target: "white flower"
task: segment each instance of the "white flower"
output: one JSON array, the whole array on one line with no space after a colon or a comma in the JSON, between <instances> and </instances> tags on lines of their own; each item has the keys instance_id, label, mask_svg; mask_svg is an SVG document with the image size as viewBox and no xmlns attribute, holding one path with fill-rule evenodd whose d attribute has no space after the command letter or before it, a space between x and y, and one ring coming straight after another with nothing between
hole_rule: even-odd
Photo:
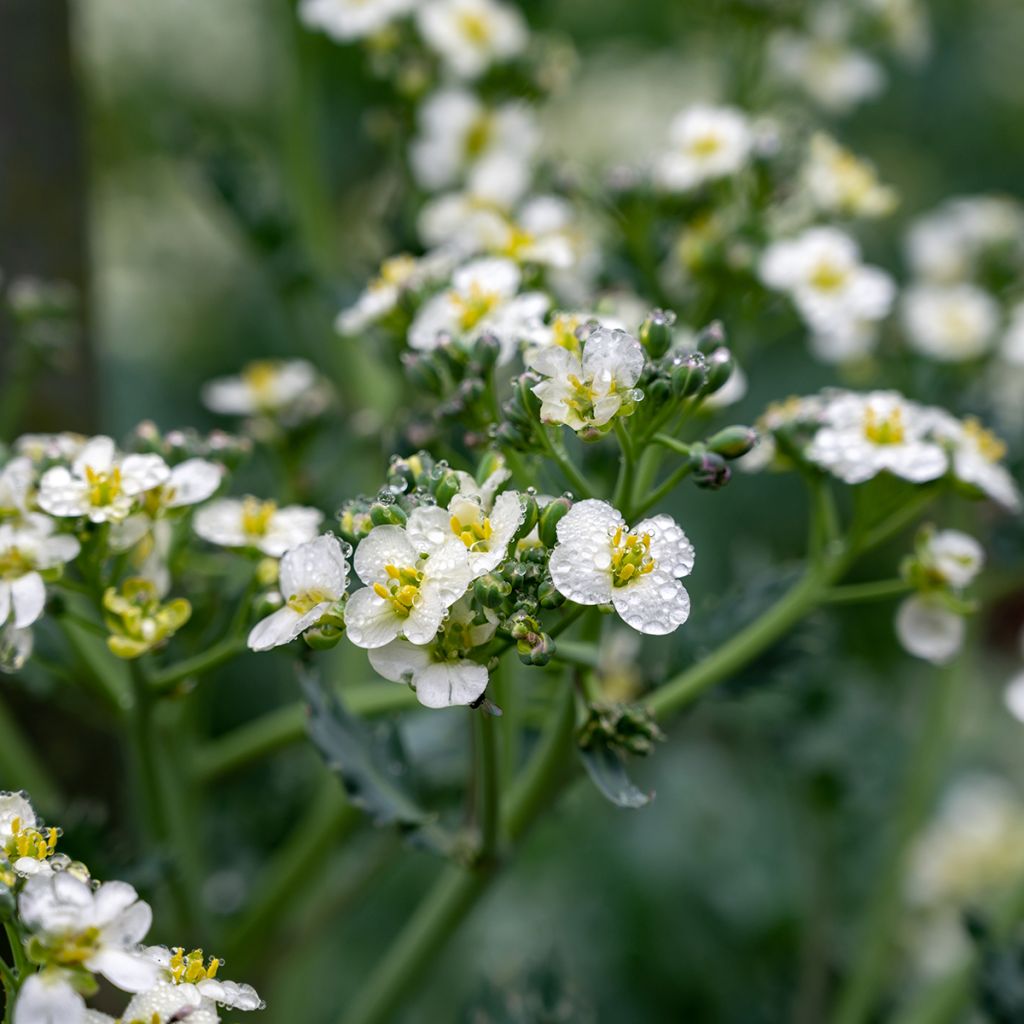
<instances>
[{"instance_id":1,"label":"white flower","mask_svg":"<svg viewBox=\"0 0 1024 1024\"><path fill-rule=\"evenodd\" d=\"M900 643L908 653L937 665L944 664L953 658L962 646L966 630L964 618L944 605L940 598L923 594L908 598L899 605L896 617L896 630Z\"/></svg>"},{"instance_id":2,"label":"white flower","mask_svg":"<svg viewBox=\"0 0 1024 1024\"><path fill-rule=\"evenodd\" d=\"M201 949L187 952L181 947L173 949L161 946L146 947L145 953L160 969L165 978L149 992L137 996L132 1004L135 1014L148 1022L148 1015L140 1013L136 1004L157 1005L165 1003L169 1006L174 999L181 1000L180 1005L212 1010L215 1004L236 1010L249 1011L262 1009L264 1005L255 989L250 985L222 979L217 976L223 961L217 958L206 959ZM126 1011L125 1020L132 1019Z\"/></svg>"},{"instance_id":3,"label":"white flower","mask_svg":"<svg viewBox=\"0 0 1024 1024\"><path fill-rule=\"evenodd\" d=\"M831 227L814 227L796 238L772 243L762 254L759 275L768 287L788 294L813 332L815 352L822 358L837 363L863 354L873 346L875 325L889 314L895 295L895 287L891 278L881 270L862 264L857 243L843 232Z\"/></svg>"},{"instance_id":4,"label":"white flower","mask_svg":"<svg viewBox=\"0 0 1024 1024\"><path fill-rule=\"evenodd\" d=\"M517 8L494 0L427 0L418 9L418 25L425 42L437 53L452 72L461 78L477 78L492 64L518 55L525 47L528 37L525 21Z\"/></svg>"},{"instance_id":5,"label":"white flower","mask_svg":"<svg viewBox=\"0 0 1024 1024\"><path fill-rule=\"evenodd\" d=\"M137 501L145 492L163 484L170 478L170 469L157 454L119 455L112 438L99 436L89 440L76 456L70 468L59 466L47 470L41 478L37 502L44 511L59 517L87 516L94 523L116 522L124 519L135 508Z\"/></svg>"},{"instance_id":6,"label":"white flower","mask_svg":"<svg viewBox=\"0 0 1024 1024\"><path fill-rule=\"evenodd\" d=\"M285 605L255 625L248 636L248 646L255 651L263 651L288 643L316 624L344 596L348 574L348 564L338 539L329 533L293 548L286 553L280 563L279 586Z\"/></svg>"},{"instance_id":7,"label":"white flower","mask_svg":"<svg viewBox=\"0 0 1024 1024\"><path fill-rule=\"evenodd\" d=\"M808 36L788 31L778 32L770 41L769 55L773 65L780 77L797 85L816 103L831 111L842 113L879 94L885 86L885 72L874 59L838 38Z\"/></svg>"},{"instance_id":8,"label":"white flower","mask_svg":"<svg viewBox=\"0 0 1024 1024\"><path fill-rule=\"evenodd\" d=\"M394 20L409 12L415 6L415 0L301 0L299 15L303 23L311 29L319 29L341 43L374 35L386 27Z\"/></svg>"},{"instance_id":9,"label":"white flower","mask_svg":"<svg viewBox=\"0 0 1024 1024\"><path fill-rule=\"evenodd\" d=\"M921 409L895 392L877 391L862 395L841 391L830 398L823 413L823 423L806 451L807 458L849 484L861 484L884 471L914 483L922 483L942 477L949 467L949 459L944 449L929 437L930 422Z\"/></svg>"},{"instance_id":10,"label":"white flower","mask_svg":"<svg viewBox=\"0 0 1024 1024\"><path fill-rule=\"evenodd\" d=\"M78 455L89 439L82 435L71 432L63 432L54 434L24 434L17 438L13 447L17 454L27 456L35 465L47 461L71 461Z\"/></svg>"},{"instance_id":11,"label":"white flower","mask_svg":"<svg viewBox=\"0 0 1024 1024\"><path fill-rule=\"evenodd\" d=\"M508 209L516 202L528 185L539 137L535 115L526 104L514 101L490 108L469 90L448 86L434 93L423 102L418 112L418 134L411 144L409 157L414 177L423 188L433 192L465 184L468 195L476 201L486 201Z\"/></svg>"},{"instance_id":12,"label":"white flower","mask_svg":"<svg viewBox=\"0 0 1024 1024\"><path fill-rule=\"evenodd\" d=\"M138 899L135 888L123 882L107 882L95 888L68 872L34 875L27 881L17 903L22 921L45 948L48 958L55 964L81 965L91 972L100 974L117 987L128 992L143 991L157 982L158 968L138 947L151 926L152 914L149 905Z\"/></svg>"},{"instance_id":13,"label":"white flower","mask_svg":"<svg viewBox=\"0 0 1024 1024\"><path fill-rule=\"evenodd\" d=\"M179 986L163 980L146 991L135 995L126 1008L121 1020L129 1022L142 1021L146 1024L174 1024L180 1020L184 1024L221 1024L215 1003L203 1000L193 986Z\"/></svg>"},{"instance_id":14,"label":"white flower","mask_svg":"<svg viewBox=\"0 0 1024 1024\"><path fill-rule=\"evenodd\" d=\"M388 525L375 527L358 545L354 558L354 571L367 586L353 593L348 602L345 615L347 634L352 643L366 649L379 648L400 636L415 644L426 644L435 637L448 609L464 594L472 578L466 547L445 524L438 524L431 508L419 508L410 513L406 528Z\"/></svg>"},{"instance_id":15,"label":"white flower","mask_svg":"<svg viewBox=\"0 0 1024 1024\"><path fill-rule=\"evenodd\" d=\"M21 986L14 1009L13 1024L86 1024L89 1020L83 998L72 985L66 972L52 969L35 974L30 974Z\"/></svg>"},{"instance_id":16,"label":"white flower","mask_svg":"<svg viewBox=\"0 0 1024 1024\"><path fill-rule=\"evenodd\" d=\"M951 449L953 474L957 480L982 493L1012 512L1019 511L1022 504L1020 491L1012 476L1001 462L1006 453L1006 446L993 432L987 429L975 418L959 420L941 410L929 410L931 429L935 437Z\"/></svg>"},{"instance_id":17,"label":"white flower","mask_svg":"<svg viewBox=\"0 0 1024 1024\"><path fill-rule=\"evenodd\" d=\"M41 572L69 562L78 555L80 548L78 540L70 535L54 535L54 521L34 513L18 525L0 524L0 626L11 618L16 629L23 629L31 625L42 615L45 603L45 585Z\"/></svg>"},{"instance_id":18,"label":"white flower","mask_svg":"<svg viewBox=\"0 0 1024 1024\"><path fill-rule=\"evenodd\" d=\"M639 342L625 331L598 327L583 342L582 357L558 345L534 350L529 357L529 366L547 378L531 389L542 401L540 415L543 422L564 424L575 430L603 426L620 412L628 414L644 394L634 387L644 368L644 352Z\"/></svg>"},{"instance_id":19,"label":"white flower","mask_svg":"<svg viewBox=\"0 0 1024 1024\"><path fill-rule=\"evenodd\" d=\"M0 471L0 519L24 516L28 510L29 496L35 480L35 471L32 461L26 456L20 456L11 459Z\"/></svg>"},{"instance_id":20,"label":"white flower","mask_svg":"<svg viewBox=\"0 0 1024 1024\"><path fill-rule=\"evenodd\" d=\"M987 292L974 285L962 283L951 285L919 285L909 288L903 295L903 321L911 347L924 355L942 362L958 362L977 358L993 346L1000 319L999 306Z\"/></svg>"},{"instance_id":21,"label":"white flower","mask_svg":"<svg viewBox=\"0 0 1024 1024\"><path fill-rule=\"evenodd\" d=\"M37 822L35 812L30 802L22 793L5 791L0 793L0 846L5 846L21 828L34 828Z\"/></svg>"},{"instance_id":22,"label":"white flower","mask_svg":"<svg viewBox=\"0 0 1024 1024\"><path fill-rule=\"evenodd\" d=\"M956 589L961 589L970 585L982 569L984 562L984 550L976 539L960 531L949 529L929 533L917 553L923 565L939 582Z\"/></svg>"},{"instance_id":23,"label":"white flower","mask_svg":"<svg viewBox=\"0 0 1024 1024\"><path fill-rule=\"evenodd\" d=\"M688 618L690 607L689 595L678 579L689 574L694 564L694 549L684 532L668 515L661 515L642 521L630 530L618 511L605 501L589 499L575 504L559 523L557 529L558 542L550 557L550 574L555 587L567 599L583 605L611 604L628 625L645 634L660 635L671 633Z\"/></svg>"},{"instance_id":24,"label":"white flower","mask_svg":"<svg viewBox=\"0 0 1024 1024\"><path fill-rule=\"evenodd\" d=\"M209 503L196 513L193 526L197 534L211 543L226 547L242 548L249 547L257 549L267 555L279 558L292 548L311 540L316 536L323 516L318 509L293 505L279 508L275 502L248 496L244 498L226 498Z\"/></svg>"},{"instance_id":25,"label":"white flower","mask_svg":"<svg viewBox=\"0 0 1024 1024\"><path fill-rule=\"evenodd\" d=\"M817 208L826 212L847 216L878 217L891 212L896 204L896 195L892 189L880 183L873 167L822 133L816 133L811 139L809 155L802 171L803 182Z\"/></svg>"},{"instance_id":26,"label":"white flower","mask_svg":"<svg viewBox=\"0 0 1024 1024\"><path fill-rule=\"evenodd\" d=\"M415 689L419 702L430 709L474 704L485 692L489 677L486 667L468 657L472 650L488 642L494 635L496 623L491 616L477 623L468 602L462 600L453 607L434 641L425 645L416 645L400 639L369 651L369 659L374 670L383 677L392 681L408 683Z\"/></svg>"},{"instance_id":27,"label":"white flower","mask_svg":"<svg viewBox=\"0 0 1024 1024\"><path fill-rule=\"evenodd\" d=\"M321 413L329 400L323 382L312 365L304 360L277 361L273 360L260 360L247 365L239 375L216 378L206 383L202 390L203 401L211 411L225 415L275 417L298 421L310 419Z\"/></svg>"},{"instance_id":28,"label":"white flower","mask_svg":"<svg viewBox=\"0 0 1024 1024\"><path fill-rule=\"evenodd\" d=\"M686 192L705 183L735 174L746 164L752 148L753 138L749 122L745 114L738 109L697 104L684 110L675 117L670 128L668 148L657 158L654 170L654 179L657 186L667 191Z\"/></svg>"},{"instance_id":29,"label":"white flower","mask_svg":"<svg viewBox=\"0 0 1024 1024\"><path fill-rule=\"evenodd\" d=\"M408 340L411 348L428 352L449 341L470 343L485 335L494 335L501 347L500 363L508 362L515 353L517 345L532 323L548 309L549 299L539 291L517 295L521 280L520 270L512 261L496 258L484 258L466 264L454 272L451 287L430 299L419 311L410 326Z\"/></svg>"}]
</instances>

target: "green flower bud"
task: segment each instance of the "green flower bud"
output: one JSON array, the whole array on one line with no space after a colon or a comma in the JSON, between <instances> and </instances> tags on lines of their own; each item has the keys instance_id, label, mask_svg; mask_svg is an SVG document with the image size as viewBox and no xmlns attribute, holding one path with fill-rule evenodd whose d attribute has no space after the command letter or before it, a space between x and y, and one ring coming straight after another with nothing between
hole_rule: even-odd
<instances>
[{"instance_id":1,"label":"green flower bud","mask_svg":"<svg viewBox=\"0 0 1024 1024\"><path fill-rule=\"evenodd\" d=\"M402 354L401 359L406 375L415 388L426 391L432 394L441 394L444 389L444 381L436 362L428 355L421 355L416 353L406 352Z\"/></svg>"},{"instance_id":2,"label":"green flower bud","mask_svg":"<svg viewBox=\"0 0 1024 1024\"><path fill-rule=\"evenodd\" d=\"M521 526L514 536L513 541L517 542L527 536L537 524L539 516L539 510L536 498L532 493L520 494L520 502L524 510L524 518Z\"/></svg>"},{"instance_id":3,"label":"green flower bud","mask_svg":"<svg viewBox=\"0 0 1024 1024\"><path fill-rule=\"evenodd\" d=\"M556 649L555 641L546 632L538 634L531 634L529 638L525 638L517 642L517 653L520 659L524 664L536 667L547 665L555 653Z\"/></svg>"},{"instance_id":4,"label":"green flower bud","mask_svg":"<svg viewBox=\"0 0 1024 1024\"><path fill-rule=\"evenodd\" d=\"M703 489L716 490L726 485L731 477L731 472L722 456L711 452L699 451L692 454L691 459L694 469L692 478L697 486Z\"/></svg>"},{"instance_id":5,"label":"green flower bud","mask_svg":"<svg viewBox=\"0 0 1024 1024\"><path fill-rule=\"evenodd\" d=\"M550 549L557 544L557 525L568 512L572 506L572 500L565 496L561 496L554 499L539 512L539 537L544 546Z\"/></svg>"},{"instance_id":6,"label":"green flower bud","mask_svg":"<svg viewBox=\"0 0 1024 1024\"><path fill-rule=\"evenodd\" d=\"M512 586L508 581L493 573L489 573L476 580L474 584L474 593L478 601L487 608L498 608L512 592Z\"/></svg>"},{"instance_id":7,"label":"green flower bud","mask_svg":"<svg viewBox=\"0 0 1024 1024\"><path fill-rule=\"evenodd\" d=\"M436 476L432 487L433 493L438 505L442 508L447 508L450 502L460 490L460 482L457 474L446 467Z\"/></svg>"},{"instance_id":8,"label":"green flower bud","mask_svg":"<svg viewBox=\"0 0 1024 1024\"><path fill-rule=\"evenodd\" d=\"M730 350L724 347L718 347L707 358L707 379L701 394L706 397L718 391L724 386L731 376L735 367L735 361Z\"/></svg>"},{"instance_id":9,"label":"green flower bud","mask_svg":"<svg viewBox=\"0 0 1024 1024\"><path fill-rule=\"evenodd\" d=\"M673 392L676 396L682 398L690 397L701 391L706 381L706 366L704 356L699 353L691 353L673 360L670 372L670 379Z\"/></svg>"},{"instance_id":10,"label":"green flower bud","mask_svg":"<svg viewBox=\"0 0 1024 1024\"><path fill-rule=\"evenodd\" d=\"M706 441L708 450L729 460L738 458L750 452L758 441L758 434L753 428L740 425L734 425L719 431Z\"/></svg>"},{"instance_id":11,"label":"green flower bud","mask_svg":"<svg viewBox=\"0 0 1024 1024\"><path fill-rule=\"evenodd\" d=\"M673 389L671 381L668 377L659 374L648 383L644 390L647 399L655 410L673 398Z\"/></svg>"},{"instance_id":12,"label":"green flower bud","mask_svg":"<svg viewBox=\"0 0 1024 1024\"><path fill-rule=\"evenodd\" d=\"M541 606L546 609L553 609L559 607L564 603L566 599L555 587L551 579L547 578L540 583L537 590L538 600Z\"/></svg>"},{"instance_id":13,"label":"green flower bud","mask_svg":"<svg viewBox=\"0 0 1024 1024\"><path fill-rule=\"evenodd\" d=\"M673 336L673 327L676 318L674 312L656 309L647 316L640 328L639 340L652 358L657 359L666 353L672 344Z\"/></svg>"},{"instance_id":14,"label":"green flower bud","mask_svg":"<svg viewBox=\"0 0 1024 1024\"><path fill-rule=\"evenodd\" d=\"M725 345L726 337L724 326L721 321L715 320L702 329L697 335L696 344L698 351L706 355Z\"/></svg>"},{"instance_id":15,"label":"green flower bud","mask_svg":"<svg viewBox=\"0 0 1024 1024\"><path fill-rule=\"evenodd\" d=\"M478 372L482 375L490 371L496 364L501 352L500 341L492 334L488 333L478 338L473 347L472 358Z\"/></svg>"},{"instance_id":16,"label":"green flower bud","mask_svg":"<svg viewBox=\"0 0 1024 1024\"><path fill-rule=\"evenodd\" d=\"M407 519L406 514L396 502L385 503L377 500L370 508L370 518L374 526L388 525L405 526Z\"/></svg>"},{"instance_id":17,"label":"green flower bud","mask_svg":"<svg viewBox=\"0 0 1024 1024\"><path fill-rule=\"evenodd\" d=\"M477 483L482 485L495 473L506 468L506 459L501 451L491 447L481 457L475 476Z\"/></svg>"},{"instance_id":18,"label":"green flower bud","mask_svg":"<svg viewBox=\"0 0 1024 1024\"><path fill-rule=\"evenodd\" d=\"M343 628L331 623L323 622L307 630L303 635L304 641L311 649L320 651L334 648L340 641L344 634Z\"/></svg>"}]
</instances>

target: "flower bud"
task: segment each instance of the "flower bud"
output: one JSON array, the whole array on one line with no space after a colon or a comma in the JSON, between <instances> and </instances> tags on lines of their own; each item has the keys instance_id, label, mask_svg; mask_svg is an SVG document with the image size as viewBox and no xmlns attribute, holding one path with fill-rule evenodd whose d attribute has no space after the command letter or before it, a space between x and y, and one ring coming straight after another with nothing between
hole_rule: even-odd
<instances>
[{"instance_id":1,"label":"flower bud","mask_svg":"<svg viewBox=\"0 0 1024 1024\"><path fill-rule=\"evenodd\" d=\"M655 409L672 399L673 391L671 382L669 378L660 374L653 378L645 388L645 395Z\"/></svg>"},{"instance_id":2,"label":"flower bud","mask_svg":"<svg viewBox=\"0 0 1024 1024\"><path fill-rule=\"evenodd\" d=\"M303 636L305 642L311 649L320 651L332 649L340 642L344 633L344 629L332 623L321 623L306 630Z\"/></svg>"},{"instance_id":3,"label":"flower bud","mask_svg":"<svg viewBox=\"0 0 1024 1024\"><path fill-rule=\"evenodd\" d=\"M396 502L386 503L375 501L370 508L370 518L374 526L390 525L405 526L407 519L406 514Z\"/></svg>"},{"instance_id":4,"label":"flower bud","mask_svg":"<svg viewBox=\"0 0 1024 1024\"><path fill-rule=\"evenodd\" d=\"M671 385L675 395L681 398L690 397L701 391L706 381L706 368L704 356L699 353L691 353L673 362L670 374Z\"/></svg>"},{"instance_id":5,"label":"flower bud","mask_svg":"<svg viewBox=\"0 0 1024 1024\"><path fill-rule=\"evenodd\" d=\"M730 350L724 347L718 347L706 359L707 371L707 379L701 393L705 397L718 391L724 386L731 376L735 367L735 361Z\"/></svg>"},{"instance_id":6,"label":"flower bud","mask_svg":"<svg viewBox=\"0 0 1024 1024\"><path fill-rule=\"evenodd\" d=\"M446 468L436 475L432 489L438 505L442 508L447 508L451 501L460 490L460 482L458 476L455 472Z\"/></svg>"},{"instance_id":7,"label":"flower bud","mask_svg":"<svg viewBox=\"0 0 1024 1024\"><path fill-rule=\"evenodd\" d=\"M498 449L492 448L483 453L478 465L476 477L478 483L482 483L495 473L505 469L506 465L506 458Z\"/></svg>"},{"instance_id":8,"label":"flower bud","mask_svg":"<svg viewBox=\"0 0 1024 1024\"><path fill-rule=\"evenodd\" d=\"M523 409L532 422L538 421L540 416L541 401L533 391L533 387L540 383L542 379L538 374L532 371L527 371L519 376L516 382L516 394Z\"/></svg>"},{"instance_id":9,"label":"flower bud","mask_svg":"<svg viewBox=\"0 0 1024 1024\"><path fill-rule=\"evenodd\" d=\"M710 452L696 452L691 456L694 465L693 478L695 484L703 489L716 490L726 485L731 477L731 472L723 456Z\"/></svg>"},{"instance_id":10,"label":"flower bud","mask_svg":"<svg viewBox=\"0 0 1024 1024\"><path fill-rule=\"evenodd\" d=\"M572 506L572 502L567 496L561 496L552 500L539 513L539 536L542 544L549 549L554 547L557 542L557 525L568 512Z\"/></svg>"},{"instance_id":11,"label":"flower bud","mask_svg":"<svg viewBox=\"0 0 1024 1024\"><path fill-rule=\"evenodd\" d=\"M533 494L520 493L520 503L524 510L524 516L522 524L513 537L514 542L521 540L529 534L537 524L539 516L539 510L536 498Z\"/></svg>"},{"instance_id":12,"label":"flower bud","mask_svg":"<svg viewBox=\"0 0 1024 1024\"><path fill-rule=\"evenodd\" d=\"M546 609L553 609L559 607L564 603L566 599L555 587L554 582L549 578L545 578L539 585L537 591L538 599L540 606Z\"/></svg>"},{"instance_id":13,"label":"flower bud","mask_svg":"<svg viewBox=\"0 0 1024 1024\"><path fill-rule=\"evenodd\" d=\"M758 434L753 428L740 425L734 425L719 431L706 441L708 450L729 460L741 457L753 449L758 441Z\"/></svg>"},{"instance_id":14,"label":"flower bud","mask_svg":"<svg viewBox=\"0 0 1024 1024\"><path fill-rule=\"evenodd\" d=\"M272 557L266 557L261 559L257 564L255 574L256 580L259 586L266 588L276 586L278 582L280 565L279 560Z\"/></svg>"},{"instance_id":15,"label":"flower bud","mask_svg":"<svg viewBox=\"0 0 1024 1024\"><path fill-rule=\"evenodd\" d=\"M488 333L477 339L472 351L472 357L476 370L482 375L490 371L496 364L501 352L501 344L495 335Z\"/></svg>"},{"instance_id":16,"label":"flower bud","mask_svg":"<svg viewBox=\"0 0 1024 1024\"><path fill-rule=\"evenodd\" d=\"M640 328L639 339L651 358L657 359L666 353L672 344L673 336L673 327L676 318L674 312L656 309L647 316Z\"/></svg>"},{"instance_id":17,"label":"flower bud","mask_svg":"<svg viewBox=\"0 0 1024 1024\"><path fill-rule=\"evenodd\" d=\"M512 592L512 586L508 581L493 573L489 573L474 581L474 594L481 604L489 608L498 608Z\"/></svg>"},{"instance_id":18,"label":"flower bud","mask_svg":"<svg viewBox=\"0 0 1024 1024\"><path fill-rule=\"evenodd\" d=\"M520 659L524 664L536 667L544 666L549 662L555 653L556 647L555 642L552 637L545 633L533 634L517 642L517 653Z\"/></svg>"},{"instance_id":19,"label":"flower bud","mask_svg":"<svg viewBox=\"0 0 1024 1024\"><path fill-rule=\"evenodd\" d=\"M401 360L407 376L411 383L417 388L433 394L440 394L443 390L443 380L438 367L431 356L408 352L401 355Z\"/></svg>"},{"instance_id":20,"label":"flower bud","mask_svg":"<svg viewBox=\"0 0 1024 1024\"><path fill-rule=\"evenodd\" d=\"M699 351L707 355L726 344L726 334L722 321L716 320L710 323L699 332L696 338L696 346Z\"/></svg>"},{"instance_id":21,"label":"flower bud","mask_svg":"<svg viewBox=\"0 0 1024 1024\"><path fill-rule=\"evenodd\" d=\"M354 546L368 534L374 525L365 499L355 499L345 503L337 513L336 517L339 524L339 533L346 542Z\"/></svg>"}]
</instances>

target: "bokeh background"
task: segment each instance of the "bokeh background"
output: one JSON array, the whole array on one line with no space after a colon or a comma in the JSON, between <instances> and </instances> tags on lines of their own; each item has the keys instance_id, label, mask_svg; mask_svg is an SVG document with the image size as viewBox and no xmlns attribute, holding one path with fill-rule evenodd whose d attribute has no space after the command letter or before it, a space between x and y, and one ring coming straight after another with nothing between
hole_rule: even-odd
<instances>
[{"instance_id":1,"label":"bokeh background","mask_svg":"<svg viewBox=\"0 0 1024 1024\"><path fill-rule=\"evenodd\" d=\"M379 127L385 94L356 53L302 30L288 0L0 0L0 266L5 274L67 279L81 289L81 321L73 359L37 379L18 414L20 429L77 429L122 435L146 417L165 427L218 425L199 400L201 382L259 356L308 356L346 393L384 387L358 349L341 344L331 326L336 310L356 295L405 224L396 156ZM936 673L899 653L886 605L815 617L776 651L699 706L635 775L658 798L640 813L615 810L582 784L548 818L413 999L404 1021L816 1022L844 963L885 846L904 761L913 745ZM872 257L898 268L900 225L948 195L995 191L1024 198L1024 7L1016 0L931 3L934 52L922 68L895 71L888 92L842 120L842 140L870 157L903 197L899 214L867 240ZM774 5L768 3L547 0L522 5L534 25L571 39L578 52L575 80L545 114L551 149L583 167L648 151L676 110L694 97L723 95ZM266 1024L331 1021L409 912L435 865L432 858L364 825L341 854L327 845L308 869L322 877L306 898L284 901L254 950L229 963L228 975L250 979L267 999ZM801 554L803 513L793 481L740 479L722 494L688 491L678 510L699 551L693 618L677 640L652 644L654 663L692 659L737 628L785 578L784 562ZM1 690L5 704L66 785L65 842L102 874L147 880L124 827L119 759L100 721L31 673ZM327 786L316 754L299 745L259 768L220 780L208 795L202 840L217 869L203 890L211 939L267 878L265 866ZM1024 616L1024 582L999 570L1019 563L1020 527L999 526L992 558L998 600L981 629L980 653L962 665L952 752L939 769L947 783L976 771L1000 777L1024 807L1024 728L1002 706L1003 685L1022 666L1016 636ZM339 417L308 462L315 496L326 509L379 483L387 424L373 413ZM204 685L194 710L215 734L298 697L286 661L243 659ZM814 389L835 376L794 347L773 349L749 363L750 393L729 417L752 420L767 399ZM461 724L428 714L410 714L405 736L429 788L444 793L456 785ZM893 970L894 992L911 992L927 973L926 937L908 912ZM338 672L369 680L368 667L356 654L337 657ZM622 672L640 670L623 640ZM900 554L879 553L879 575Z\"/></svg>"}]
</instances>

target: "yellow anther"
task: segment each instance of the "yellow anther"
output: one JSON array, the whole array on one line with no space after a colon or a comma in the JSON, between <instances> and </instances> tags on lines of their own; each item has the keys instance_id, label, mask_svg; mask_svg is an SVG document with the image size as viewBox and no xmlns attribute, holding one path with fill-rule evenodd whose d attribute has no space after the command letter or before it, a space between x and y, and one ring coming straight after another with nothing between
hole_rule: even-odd
<instances>
[{"instance_id":1,"label":"yellow anther","mask_svg":"<svg viewBox=\"0 0 1024 1024\"><path fill-rule=\"evenodd\" d=\"M277 504L273 501L261 501L256 498L248 497L243 500L243 505L241 518L243 531L250 536L261 536L265 535L277 510Z\"/></svg>"},{"instance_id":2,"label":"yellow anther","mask_svg":"<svg viewBox=\"0 0 1024 1024\"><path fill-rule=\"evenodd\" d=\"M385 570L390 578L397 580L400 578L400 571L397 566L391 565L385 566Z\"/></svg>"},{"instance_id":3,"label":"yellow anther","mask_svg":"<svg viewBox=\"0 0 1024 1024\"><path fill-rule=\"evenodd\" d=\"M614 586L624 586L635 578L648 574L654 570L656 562L650 554L651 538L649 533L638 535L633 533L625 534L623 528L619 526L612 540L612 551L611 568Z\"/></svg>"},{"instance_id":4,"label":"yellow anther","mask_svg":"<svg viewBox=\"0 0 1024 1024\"><path fill-rule=\"evenodd\" d=\"M120 495L122 487L122 476L120 468L116 466L108 472L95 471L92 467L86 466L85 471L86 480L89 486L88 496L91 504L95 506L103 506L111 503Z\"/></svg>"},{"instance_id":5,"label":"yellow anther","mask_svg":"<svg viewBox=\"0 0 1024 1024\"><path fill-rule=\"evenodd\" d=\"M974 442L979 452L986 461L993 462L998 462L1005 457L1007 450L1006 444L996 435L991 431L985 428L977 419L971 417L964 420L964 431L968 438Z\"/></svg>"},{"instance_id":6,"label":"yellow anther","mask_svg":"<svg viewBox=\"0 0 1024 1024\"><path fill-rule=\"evenodd\" d=\"M302 593L289 596L286 603L288 607L301 615L305 615L318 605L324 602L332 600L331 596L319 590L311 590Z\"/></svg>"},{"instance_id":7,"label":"yellow anther","mask_svg":"<svg viewBox=\"0 0 1024 1024\"><path fill-rule=\"evenodd\" d=\"M20 577L34 569L34 562L29 556L16 546L12 546L0 551L0 579L11 579Z\"/></svg>"},{"instance_id":8,"label":"yellow anther","mask_svg":"<svg viewBox=\"0 0 1024 1024\"><path fill-rule=\"evenodd\" d=\"M490 144L493 134L493 119L487 112L475 119L469 130L466 134L464 144L466 156L472 158L478 157L484 153Z\"/></svg>"},{"instance_id":9,"label":"yellow anther","mask_svg":"<svg viewBox=\"0 0 1024 1024\"><path fill-rule=\"evenodd\" d=\"M453 293L452 299L457 311L457 321L461 331L466 332L477 326L501 301L501 297L498 293L485 291L478 283L473 283L465 294Z\"/></svg>"},{"instance_id":10,"label":"yellow anther","mask_svg":"<svg viewBox=\"0 0 1024 1024\"><path fill-rule=\"evenodd\" d=\"M278 366L271 360L259 360L251 363L243 369L241 376L246 385L258 401L265 401L272 397L273 387L279 374Z\"/></svg>"},{"instance_id":11,"label":"yellow anther","mask_svg":"<svg viewBox=\"0 0 1024 1024\"><path fill-rule=\"evenodd\" d=\"M894 409L885 417L879 417L873 408L868 407L865 413L864 432L867 439L878 445L900 444L904 442L906 433L902 410L898 407Z\"/></svg>"},{"instance_id":12,"label":"yellow anther","mask_svg":"<svg viewBox=\"0 0 1024 1024\"><path fill-rule=\"evenodd\" d=\"M387 582L377 582L373 584L373 590L377 595L391 604L395 613L403 618L407 616L418 602L420 585L423 579L423 573L411 566L400 567L388 564L385 568L388 578Z\"/></svg>"},{"instance_id":13,"label":"yellow anther","mask_svg":"<svg viewBox=\"0 0 1024 1024\"><path fill-rule=\"evenodd\" d=\"M386 600L390 599L390 591L381 583L378 582L373 584L373 589L377 595Z\"/></svg>"},{"instance_id":14,"label":"yellow anther","mask_svg":"<svg viewBox=\"0 0 1024 1024\"><path fill-rule=\"evenodd\" d=\"M700 157L708 157L713 155L722 148L723 141L720 136L712 133L708 133L699 136L692 141L689 147L690 152L695 156Z\"/></svg>"},{"instance_id":15,"label":"yellow anther","mask_svg":"<svg viewBox=\"0 0 1024 1024\"><path fill-rule=\"evenodd\" d=\"M452 531L464 544L469 549L477 548L487 543L493 535L493 527L488 517L478 515L476 521L464 523L458 516L453 515L450 519L450 527Z\"/></svg>"},{"instance_id":16,"label":"yellow anther","mask_svg":"<svg viewBox=\"0 0 1024 1024\"><path fill-rule=\"evenodd\" d=\"M848 272L843 268L831 263L826 260L822 260L818 263L810 277L810 283L819 290L826 291L837 290L847 282Z\"/></svg>"},{"instance_id":17,"label":"yellow anther","mask_svg":"<svg viewBox=\"0 0 1024 1024\"><path fill-rule=\"evenodd\" d=\"M469 11L460 13L457 20L459 28L463 36L471 43L478 46L485 45L490 40L492 29L485 15Z\"/></svg>"}]
</instances>

